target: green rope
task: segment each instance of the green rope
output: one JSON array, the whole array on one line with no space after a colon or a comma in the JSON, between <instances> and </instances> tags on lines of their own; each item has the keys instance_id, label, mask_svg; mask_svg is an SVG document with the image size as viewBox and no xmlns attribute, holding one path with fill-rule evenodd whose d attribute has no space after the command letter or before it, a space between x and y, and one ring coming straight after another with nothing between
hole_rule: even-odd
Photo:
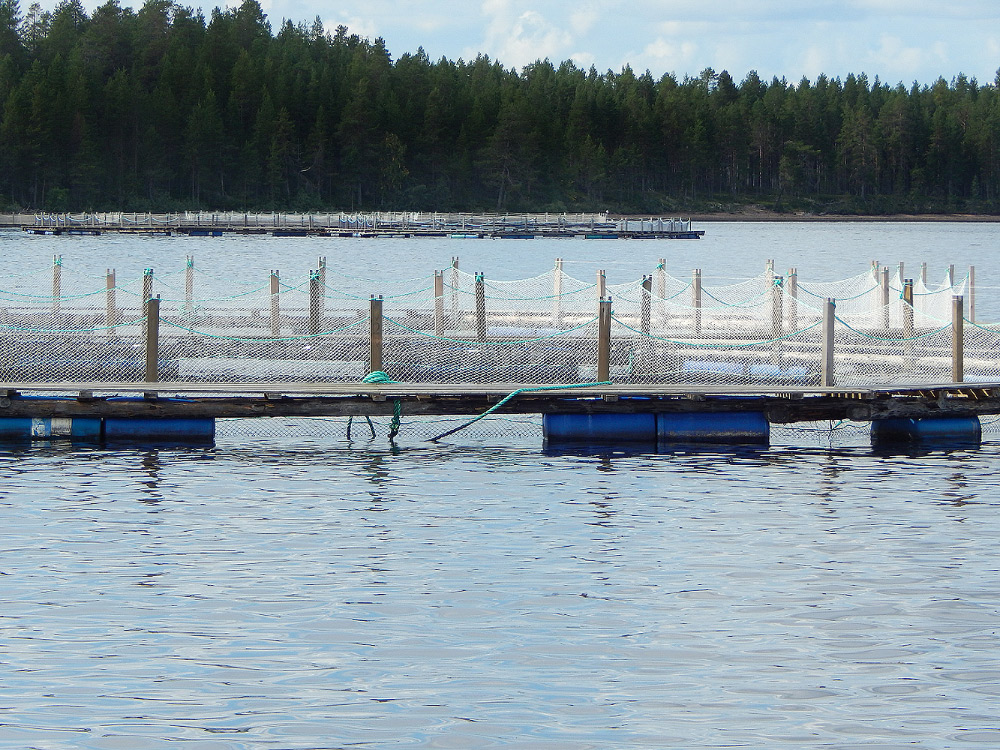
<instances>
[{"instance_id":1,"label":"green rope","mask_svg":"<svg viewBox=\"0 0 1000 750\"><path fill-rule=\"evenodd\" d=\"M540 392L607 385L612 385L610 381L588 383L527 387L517 389L509 394L491 408L467 422L430 439L429 442L436 442L442 439L468 427L496 411L518 395L528 392Z\"/></svg>"},{"instance_id":2,"label":"green rope","mask_svg":"<svg viewBox=\"0 0 1000 750\"><path fill-rule=\"evenodd\" d=\"M400 430L402 410L401 401L398 399L393 399L393 416L390 427L388 438L391 442L398 434ZM382 371L374 371L363 377L362 382L368 384L390 384L398 382L390 379L386 373ZM370 428L372 432L372 437L375 438L375 428L370 418L366 417ZM347 437L350 438L350 434L353 417L349 417L347 428Z\"/></svg>"}]
</instances>

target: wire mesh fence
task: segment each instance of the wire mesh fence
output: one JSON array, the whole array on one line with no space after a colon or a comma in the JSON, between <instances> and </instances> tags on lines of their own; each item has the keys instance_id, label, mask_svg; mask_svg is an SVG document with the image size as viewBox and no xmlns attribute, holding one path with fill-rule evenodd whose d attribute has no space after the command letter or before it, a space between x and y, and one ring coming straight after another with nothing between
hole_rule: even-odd
<instances>
[{"instance_id":1,"label":"wire mesh fence","mask_svg":"<svg viewBox=\"0 0 1000 750\"><path fill-rule=\"evenodd\" d=\"M1000 380L1000 327L955 314L955 298L971 291L965 278L929 286L921 279L911 283L880 267L841 281L817 282L775 275L771 265L760 275L729 285L704 285L698 271L688 281L670 276L661 263L647 277L609 284L602 271L592 281L567 275L560 261L546 274L518 281L498 281L451 267L398 281L368 280L327 273L324 259L306 275L237 281L196 267L190 257L182 268L130 278L66 267L58 257L51 266L0 279L0 378L6 381L142 381L149 378L151 356L156 380L195 382L356 382L375 368L399 382L547 384L596 382L709 385L820 385L854 386L951 382L959 329L965 379L982 382ZM832 339L825 336L824 307L830 299L836 308ZM611 304L607 325L601 323L601 304ZM829 353L833 371L823 370Z\"/></svg>"}]
</instances>

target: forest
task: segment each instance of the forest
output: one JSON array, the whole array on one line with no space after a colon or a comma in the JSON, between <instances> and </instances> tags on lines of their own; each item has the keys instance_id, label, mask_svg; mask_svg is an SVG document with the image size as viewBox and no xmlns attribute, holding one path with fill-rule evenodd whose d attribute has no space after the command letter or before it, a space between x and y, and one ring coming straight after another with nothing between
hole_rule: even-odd
<instances>
[{"instance_id":1,"label":"forest","mask_svg":"<svg viewBox=\"0 0 1000 750\"><path fill-rule=\"evenodd\" d=\"M764 81L753 71L737 82L728 72L705 69L698 77L590 70L542 59L517 71L481 54L473 60L431 60L422 48L394 58L381 39L362 38L341 26L330 32L320 23L283 22L275 32L257 0L205 13L169 0L149 0L137 11L111 0L88 15L79 0L64 0L52 11L0 0L0 210L265 210L610 211L661 214L760 206L772 210L840 214L931 213L1000 213L1000 75L985 85L962 75L929 83L889 84L860 73L838 78Z\"/></svg>"}]
</instances>

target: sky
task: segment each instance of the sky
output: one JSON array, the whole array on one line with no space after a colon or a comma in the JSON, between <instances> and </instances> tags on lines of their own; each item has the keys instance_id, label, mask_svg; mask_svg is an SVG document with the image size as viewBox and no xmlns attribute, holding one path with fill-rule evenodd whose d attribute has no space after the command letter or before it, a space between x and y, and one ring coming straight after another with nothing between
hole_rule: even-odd
<instances>
[{"instance_id":1,"label":"sky","mask_svg":"<svg viewBox=\"0 0 1000 750\"><path fill-rule=\"evenodd\" d=\"M422 46L431 59L472 59L482 52L512 69L546 58L555 64L570 59L580 68L619 71L627 64L640 73L648 69L656 79L668 72L680 78L699 75L704 69L727 70L738 83L753 69L763 78L783 77L794 84L804 76L813 81L820 74L843 78L849 73L863 73L888 83L931 84L940 77L950 81L961 72L983 84L994 83L1000 66L1000 0L628 0L484 0L477 2L438 0L258 0L276 31L284 19L310 24L318 16L330 32L343 23L353 33L373 39L380 36L395 59ZM207 12L223 1L179 0ZM101 3L88 0L88 10Z\"/></svg>"}]
</instances>

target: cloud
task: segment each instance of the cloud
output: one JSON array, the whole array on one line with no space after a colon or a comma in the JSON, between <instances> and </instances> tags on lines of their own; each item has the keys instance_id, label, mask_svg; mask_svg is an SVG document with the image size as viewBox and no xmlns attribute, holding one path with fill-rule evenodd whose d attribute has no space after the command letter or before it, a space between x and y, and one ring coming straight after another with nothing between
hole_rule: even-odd
<instances>
[{"instance_id":1,"label":"cloud","mask_svg":"<svg viewBox=\"0 0 1000 750\"><path fill-rule=\"evenodd\" d=\"M545 58L558 62L574 42L574 38L565 28L551 23L537 10L518 11L511 0L484 0L481 7L484 14L489 18L484 39L483 50L507 66L520 67Z\"/></svg>"},{"instance_id":2,"label":"cloud","mask_svg":"<svg viewBox=\"0 0 1000 750\"><path fill-rule=\"evenodd\" d=\"M355 16L347 16L343 14L339 14L336 16L322 18L324 28L332 33L338 26L343 25L347 27L350 34L355 34L363 38L374 39L380 36L378 24L372 19Z\"/></svg>"},{"instance_id":3,"label":"cloud","mask_svg":"<svg viewBox=\"0 0 1000 750\"><path fill-rule=\"evenodd\" d=\"M698 58L699 46L695 41L676 41L665 39L662 35L646 46L640 54L626 58L623 64L631 64L633 69L642 70L646 69L683 74L692 71L695 66L694 61Z\"/></svg>"}]
</instances>

